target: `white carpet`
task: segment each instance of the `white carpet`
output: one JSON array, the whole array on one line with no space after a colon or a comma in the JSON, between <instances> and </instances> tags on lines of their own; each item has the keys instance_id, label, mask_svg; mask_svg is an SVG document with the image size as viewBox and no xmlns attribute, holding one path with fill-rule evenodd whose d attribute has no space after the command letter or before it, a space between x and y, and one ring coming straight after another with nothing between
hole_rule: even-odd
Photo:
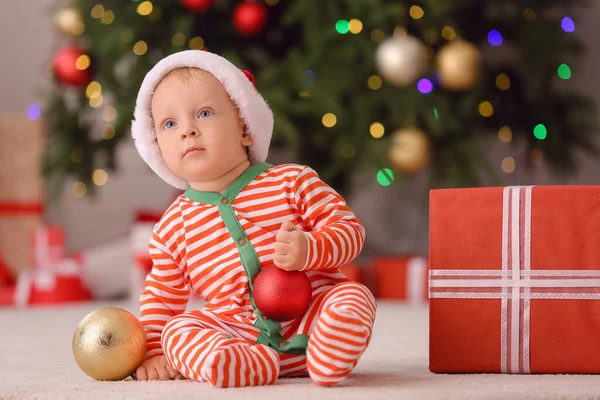
<instances>
[{"instance_id":1,"label":"white carpet","mask_svg":"<svg viewBox=\"0 0 600 400\"><path fill-rule=\"evenodd\" d=\"M436 375L428 372L428 315L426 309L380 301L372 343L350 378L336 387L326 388L317 386L308 378L280 379L273 386L236 389L216 389L204 384L187 381L138 382L129 380L121 382L96 382L79 370L72 356L71 347L72 335L79 321L89 312L103 306L118 306L138 314L134 303L93 303L62 308L33 309L24 311L0 309L0 399L166 399L219 398L252 400L256 399L301 400L344 399L504 399L600 399L600 376L547 376L471 375Z\"/></svg>"}]
</instances>

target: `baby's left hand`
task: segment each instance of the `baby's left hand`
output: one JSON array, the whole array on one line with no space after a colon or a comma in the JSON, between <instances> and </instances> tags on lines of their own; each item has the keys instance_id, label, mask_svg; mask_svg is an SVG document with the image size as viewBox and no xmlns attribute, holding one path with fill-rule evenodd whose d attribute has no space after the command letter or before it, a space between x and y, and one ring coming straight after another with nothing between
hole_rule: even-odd
<instances>
[{"instance_id":1,"label":"baby's left hand","mask_svg":"<svg viewBox=\"0 0 600 400\"><path fill-rule=\"evenodd\" d=\"M274 246L274 252L273 261L276 266L287 271L299 271L304 265L307 254L307 239L304 233L292 223L288 221L284 221L281 226L276 237L276 242Z\"/></svg>"}]
</instances>

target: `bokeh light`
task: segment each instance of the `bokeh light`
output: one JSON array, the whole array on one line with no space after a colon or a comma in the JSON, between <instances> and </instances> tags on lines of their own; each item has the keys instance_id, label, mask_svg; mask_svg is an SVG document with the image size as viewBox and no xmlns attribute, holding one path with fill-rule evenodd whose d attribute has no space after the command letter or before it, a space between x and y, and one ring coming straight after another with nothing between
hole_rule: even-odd
<instances>
[{"instance_id":1,"label":"bokeh light","mask_svg":"<svg viewBox=\"0 0 600 400\"><path fill-rule=\"evenodd\" d=\"M196 36L189 41L189 45L190 49L197 50L201 50L204 46L204 40L202 37Z\"/></svg>"},{"instance_id":2,"label":"bokeh light","mask_svg":"<svg viewBox=\"0 0 600 400\"><path fill-rule=\"evenodd\" d=\"M107 106L103 111L103 119L108 122L112 122L112 121L116 120L117 116L117 112L115 108L111 106Z\"/></svg>"},{"instance_id":3,"label":"bokeh light","mask_svg":"<svg viewBox=\"0 0 600 400\"><path fill-rule=\"evenodd\" d=\"M27 115L30 120L35 120L39 118L41 114L41 110L38 104L32 104L28 107L27 111Z\"/></svg>"},{"instance_id":4,"label":"bokeh light","mask_svg":"<svg viewBox=\"0 0 600 400\"><path fill-rule=\"evenodd\" d=\"M356 151L355 147L351 144L346 144L342 147L341 152L342 156L346 158L351 158L355 155Z\"/></svg>"},{"instance_id":5,"label":"bokeh light","mask_svg":"<svg viewBox=\"0 0 600 400\"><path fill-rule=\"evenodd\" d=\"M513 157L506 157L502 160L501 165L501 167L504 172L508 173L512 173L515 171L516 167L515 161Z\"/></svg>"},{"instance_id":6,"label":"bokeh light","mask_svg":"<svg viewBox=\"0 0 600 400\"><path fill-rule=\"evenodd\" d=\"M90 57L87 55L83 54L78 57L75 64L76 69L80 70L84 70L88 68L90 66L91 62Z\"/></svg>"},{"instance_id":7,"label":"bokeh light","mask_svg":"<svg viewBox=\"0 0 600 400\"><path fill-rule=\"evenodd\" d=\"M95 108L99 108L103 103L103 97L102 95L98 95L98 96L90 98L89 101L89 103L90 107Z\"/></svg>"},{"instance_id":8,"label":"bokeh light","mask_svg":"<svg viewBox=\"0 0 600 400\"><path fill-rule=\"evenodd\" d=\"M488 36L488 42L493 46L498 46L502 44L503 42L503 38L500 32L494 29L493 29L489 31Z\"/></svg>"},{"instance_id":9,"label":"bokeh light","mask_svg":"<svg viewBox=\"0 0 600 400\"><path fill-rule=\"evenodd\" d=\"M375 122L371 124L370 129L370 133L372 137L376 138L380 138L384 135L385 131L385 129L383 125L379 122Z\"/></svg>"},{"instance_id":10,"label":"bokeh light","mask_svg":"<svg viewBox=\"0 0 600 400\"><path fill-rule=\"evenodd\" d=\"M534 131L534 135L537 139L544 140L547 136L547 130L544 124L539 124L535 126Z\"/></svg>"},{"instance_id":11,"label":"bokeh light","mask_svg":"<svg viewBox=\"0 0 600 400\"><path fill-rule=\"evenodd\" d=\"M349 22L346 20L338 20L336 23L335 27L337 32L341 34L345 34L349 32L350 26Z\"/></svg>"},{"instance_id":12,"label":"bokeh light","mask_svg":"<svg viewBox=\"0 0 600 400\"><path fill-rule=\"evenodd\" d=\"M417 85L418 91L424 94L428 94L432 92L434 87L433 88L433 84L429 79L423 78L418 81Z\"/></svg>"},{"instance_id":13,"label":"bokeh light","mask_svg":"<svg viewBox=\"0 0 600 400\"><path fill-rule=\"evenodd\" d=\"M559 77L564 80L567 80L571 78L571 71L570 67L566 64L564 64L564 63L560 65L557 72Z\"/></svg>"},{"instance_id":14,"label":"bokeh light","mask_svg":"<svg viewBox=\"0 0 600 400\"><path fill-rule=\"evenodd\" d=\"M575 25L572 19L566 16L562 19L561 24L561 28L566 32L573 32L575 29Z\"/></svg>"},{"instance_id":15,"label":"bokeh light","mask_svg":"<svg viewBox=\"0 0 600 400\"><path fill-rule=\"evenodd\" d=\"M484 117L490 117L494 114L494 110L492 104L488 101L484 101L479 104L479 105L478 109L480 114Z\"/></svg>"},{"instance_id":16,"label":"bokeh light","mask_svg":"<svg viewBox=\"0 0 600 400\"><path fill-rule=\"evenodd\" d=\"M107 124L102 128L101 133L102 138L106 140L112 139L115 135L115 129L113 125L111 124Z\"/></svg>"},{"instance_id":17,"label":"bokeh light","mask_svg":"<svg viewBox=\"0 0 600 400\"><path fill-rule=\"evenodd\" d=\"M103 5L99 4L99 5L94 6L91 11L91 16L96 19L100 19L104 14L104 9Z\"/></svg>"},{"instance_id":18,"label":"bokeh light","mask_svg":"<svg viewBox=\"0 0 600 400\"><path fill-rule=\"evenodd\" d=\"M373 75L368 78L367 84L370 89L375 90L376 90L382 87L383 81L381 77L377 75Z\"/></svg>"},{"instance_id":19,"label":"bokeh light","mask_svg":"<svg viewBox=\"0 0 600 400\"><path fill-rule=\"evenodd\" d=\"M508 126L504 126L498 131L499 140L503 142L507 143L511 141L513 136L511 128Z\"/></svg>"},{"instance_id":20,"label":"bokeh light","mask_svg":"<svg viewBox=\"0 0 600 400\"><path fill-rule=\"evenodd\" d=\"M184 45L186 39L184 34L180 32L175 34L174 34L171 40L172 45L176 47L180 47Z\"/></svg>"},{"instance_id":21,"label":"bokeh light","mask_svg":"<svg viewBox=\"0 0 600 400\"><path fill-rule=\"evenodd\" d=\"M543 161L543 154L541 150L537 148L534 148L530 153L530 159L532 163L538 165L542 163Z\"/></svg>"},{"instance_id":22,"label":"bokeh light","mask_svg":"<svg viewBox=\"0 0 600 400\"><path fill-rule=\"evenodd\" d=\"M442 37L447 40L451 40L455 38L456 34L454 30L454 29L449 26L445 26L442 30Z\"/></svg>"},{"instance_id":23,"label":"bokeh light","mask_svg":"<svg viewBox=\"0 0 600 400\"><path fill-rule=\"evenodd\" d=\"M363 22L358 19L354 18L349 21L349 31L354 34L357 34L361 32L363 28Z\"/></svg>"},{"instance_id":24,"label":"bokeh light","mask_svg":"<svg viewBox=\"0 0 600 400\"><path fill-rule=\"evenodd\" d=\"M510 79L508 75L504 73L502 73L497 76L496 81L496 85L499 90L505 91L509 89L511 85Z\"/></svg>"},{"instance_id":25,"label":"bokeh light","mask_svg":"<svg viewBox=\"0 0 600 400\"><path fill-rule=\"evenodd\" d=\"M424 12L422 8L416 5L412 5L409 11L410 15L413 19L419 19L423 17L424 16Z\"/></svg>"},{"instance_id":26,"label":"bokeh light","mask_svg":"<svg viewBox=\"0 0 600 400\"><path fill-rule=\"evenodd\" d=\"M105 11L101 18L101 23L107 25L111 24L114 20L115 19L115 15L113 11L111 10L107 10L109 11Z\"/></svg>"},{"instance_id":27,"label":"bokeh light","mask_svg":"<svg viewBox=\"0 0 600 400\"><path fill-rule=\"evenodd\" d=\"M394 174L392 170L388 168L385 168L377 172L377 180L380 185L384 186L388 186L392 184L394 180Z\"/></svg>"},{"instance_id":28,"label":"bokeh light","mask_svg":"<svg viewBox=\"0 0 600 400\"><path fill-rule=\"evenodd\" d=\"M88 85L86 89L86 95L88 98L92 98L96 97L100 95L102 91L102 88L100 84L96 81L91 81Z\"/></svg>"},{"instance_id":29,"label":"bokeh light","mask_svg":"<svg viewBox=\"0 0 600 400\"><path fill-rule=\"evenodd\" d=\"M97 169L93 172L92 176L92 180L95 185L100 186L101 186L107 183L108 177L108 176L107 172L101 169Z\"/></svg>"},{"instance_id":30,"label":"bokeh light","mask_svg":"<svg viewBox=\"0 0 600 400\"><path fill-rule=\"evenodd\" d=\"M143 16L147 16L151 13L153 9L153 5L151 1L145 1L141 3L140 3L137 8L137 13Z\"/></svg>"},{"instance_id":31,"label":"bokeh light","mask_svg":"<svg viewBox=\"0 0 600 400\"><path fill-rule=\"evenodd\" d=\"M140 56L146 53L148 48L146 42L142 40L140 40L134 45L133 50L134 54Z\"/></svg>"},{"instance_id":32,"label":"bokeh light","mask_svg":"<svg viewBox=\"0 0 600 400\"><path fill-rule=\"evenodd\" d=\"M83 198L85 195L87 191L87 186L82 182L78 181L73 184L72 190L75 197L79 198Z\"/></svg>"},{"instance_id":33,"label":"bokeh light","mask_svg":"<svg viewBox=\"0 0 600 400\"><path fill-rule=\"evenodd\" d=\"M324 126L329 128L335 126L335 125L337 122L337 118L335 114L331 113L325 113L322 118L322 122Z\"/></svg>"}]
</instances>

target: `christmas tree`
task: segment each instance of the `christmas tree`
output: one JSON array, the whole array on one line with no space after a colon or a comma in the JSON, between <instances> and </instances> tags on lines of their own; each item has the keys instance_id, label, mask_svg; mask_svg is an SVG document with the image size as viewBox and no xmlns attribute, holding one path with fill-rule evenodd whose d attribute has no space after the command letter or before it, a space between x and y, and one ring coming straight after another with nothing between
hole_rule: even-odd
<instances>
[{"instance_id":1,"label":"christmas tree","mask_svg":"<svg viewBox=\"0 0 600 400\"><path fill-rule=\"evenodd\" d=\"M477 185L484 171L493 172L481 149L481 142L492 135L505 142L522 138L528 145L527 160L505 159L501 168L510 173L515 167L545 163L557 173L570 172L575 166L574 153L579 149L595 152L594 137L597 131L594 102L569 88L571 74L583 49L575 31L574 14L582 1L548 0L433 0L409 1L387 0L346 0L342 1L288 0L232 1L225 0L78 0L55 12L56 25L69 39L70 45L57 49L52 61L54 83L46 112L50 138L43 170L57 189L67 176L76 178L76 195L106 182L107 171L116 170L115 149L128 137L136 95L145 73L165 55L190 48L218 53L255 75L257 86L275 112L274 146L284 146L294 152L295 161L312 166L320 176L342 194L349 194L352 178L360 171L373 171L371 176L385 186L404 178L430 170L433 187Z\"/></svg>"}]
</instances>

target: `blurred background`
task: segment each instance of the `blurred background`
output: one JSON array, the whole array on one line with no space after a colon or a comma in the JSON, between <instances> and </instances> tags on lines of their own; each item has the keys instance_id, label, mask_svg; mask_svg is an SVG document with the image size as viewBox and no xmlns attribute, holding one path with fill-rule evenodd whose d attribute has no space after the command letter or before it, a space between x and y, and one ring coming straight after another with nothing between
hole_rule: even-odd
<instances>
[{"instance_id":1,"label":"blurred background","mask_svg":"<svg viewBox=\"0 0 600 400\"><path fill-rule=\"evenodd\" d=\"M208 50L222 55L254 74L257 86L275 113L275 132L268 161L274 164L292 162L309 165L345 198L366 227L367 239L364 251L347 273L382 292L395 290L378 286L376 274L404 270L386 275L404 289L388 296L408 296L411 284L421 287L424 273L406 272L426 268L428 245L428 191L435 188L538 184L597 184L600 167L596 159L600 59L594 27L600 16L600 3L592 1L542 0L331 0L267 0L245 1L223 0L36 0L35 2L0 2L2 70L0 85L0 283L0 303L21 305L35 302L35 293L57 287L57 276L82 277L82 288L74 278L60 291L99 298L136 294L147 267L147 243L153 224L179 193L148 169L133 146L129 130L137 91L145 74L160 58L185 49ZM382 260L381 272L372 266Z\"/></svg>"}]
</instances>

